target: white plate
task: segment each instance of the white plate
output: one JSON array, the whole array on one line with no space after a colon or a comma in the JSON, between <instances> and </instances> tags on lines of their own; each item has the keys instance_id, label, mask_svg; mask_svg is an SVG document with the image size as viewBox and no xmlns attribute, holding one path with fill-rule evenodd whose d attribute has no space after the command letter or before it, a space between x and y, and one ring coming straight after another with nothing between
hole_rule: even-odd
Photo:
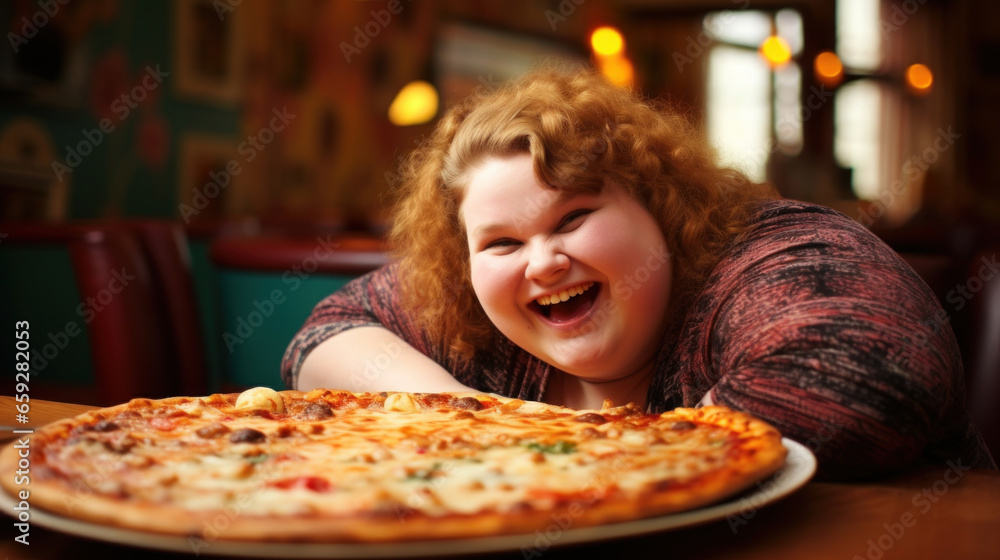
<instances>
[{"instance_id":1,"label":"white plate","mask_svg":"<svg viewBox=\"0 0 1000 560\"><path fill-rule=\"evenodd\" d=\"M215 542L106 526L70 519L43 511L31 510L30 523L64 533L117 544L175 552L252 557L313 558L399 558L438 557L450 555L518 551L535 546L538 537L535 533L459 540L414 541L398 543L349 543L345 544L303 543L269 543L219 540ZM703 524L754 511L784 497L805 485L815 472L817 463L813 454L799 443L783 437L782 442L788 451L786 465L769 478L757 483L756 490L745 492L725 502L686 512L626 522L562 530L553 522L553 527L539 528L554 535L552 546L593 542L609 539L635 536ZM13 512L14 500L4 492L0 491L0 508L10 516Z\"/></svg>"}]
</instances>

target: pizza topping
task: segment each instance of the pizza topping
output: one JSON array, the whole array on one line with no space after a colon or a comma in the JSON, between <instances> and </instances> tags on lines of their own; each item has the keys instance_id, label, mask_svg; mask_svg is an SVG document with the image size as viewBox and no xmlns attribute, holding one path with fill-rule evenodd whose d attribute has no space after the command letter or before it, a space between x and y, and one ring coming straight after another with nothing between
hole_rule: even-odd
<instances>
[{"instance_id":1,"label":"pizza topping","mask_svg":"<svg viewBox=\"0 0 1000 560\"><path fill-rule=\"evenodd\" d=\"M119 454L126 454L135 447L138 443L134 438L127 434L123 437L110 440L104 442L105 447L112 452Z\"/></svg>"},{"instance_id":2,"label":"pizza topping","mask_svg":"<svg viewBox=\"0 0 1000 560\"><path fill-rule=\"evenodd\" d=\"M556 454L568 454L576 451L577 444L569 441L559 441L553 444L531 443L525 445L528 449L543 453Z\"/></svg>"},{"instance_id":3,"label":"pizza topping","mask_svg":"<svg viewBox=\"0 0 1000 560\"><path fill-rule=\"evenodd\" d=\"M232 431L229 427L219 422L213 422L195 431L195 434L200 437L206 439L214 439Z\"/></svg>"},{"instance_id":4,"label":"pizza topping","mask_svg":"<svg viewBox=\"0 0 1000 560\"><path fill-rule=\"evenodd\" d=\"M574 416L574 421L583 423L602 424L606 423L607 419L603 416L597 413L592 412L588 412L575 417Z\"/></svg>"},{"instance_id":5,"label":"pizza topping","mask_svg":"<svg viewBox=\"0 0 1000 560\"><path fill-rule=\"evenodd\" d=\"M273 389L266 387L255 387L247 390L240 394L235 403L236 408L262 409L278 413L284 413L284 402L280 395Z\"/></svg>"},{"instance_id":6,"label":"pizza topping","mask_svg":"<svg viewBox=\"0 0 1000 560\"><path fill-rule=\"evenodd\" d=\"M333 412L330 406L324 402L313 402L308 405L294 417L300 420L323 420L334 416Z\"/></svg>"},{"instance_id":7,"label":"pizza topping","mask_svg":"<svg viewBox=\"0 0 1000 560\"><path fill-rule=\"evenodd\" d=\"M500 408L501 412L507 413L516 411L522 407L525 403L525 401L518 399L513 399L503 404Z\"/></svg>"},{"instance_id":8,"label":"pizza topping","mask_svg":"<svg viewBox=\"0 0 1000 560\"><path fill-rule=\"evenodd\" d=\"M405 393L394 393L387 396L383 405L384 410L399 412L417 412L419 409L419 405L412 395Z\"/></svg>"},{"instance_id":9,"label":"pizza topping","mask_svg":"<svg viewBox=\"0 0 1000 560\"><path fill-rule=\"evenodd\" d=\"M473 397L461 397L454 400L450 403L452 407L465 410L478 411L484 408L481 401Z\"/></svg>"},{"instance_id":10,"label":"pizza topping","mask_svg":"<svg viewBox=\"0 0 1000 560\"><path fill-rule=\"evenodd\" d=\"M253 428L243 428L236 431L229 437L229 441L233 443L259 443L266 440L265 434Z\"/></svg>"},{"instance_id":11,"label":"pizza topping","mask_svg":"<svg viewBox=\"0 0 1000 560\"><path fill-rule=\"evenodd\" d=\"M257 464L262 463L266 461L272 457L264 452L260 452L253 454L254 453L244 456L246 461L252 464Z\"/></svg>"},{"instance_id":12,"label":"pizza topping","mask_svg":"<svg viewBox=\"0 0 1000 560\"><path fill-rule=\"evenodd\" d=\"M428 481L434 478L440 477L445 474L441 469L442 466L440 462L436 462L430 466L421 468L405 467L404 466L403 473L406 479L411 481L418 480Z\"/></svg>"},{"instance_id":13,"label":"pizza topping","mask_svg":"<svg viewBox=\"0 0 1000 560\"><path fill-rule=\"evenodd\" d=\"M98 432L107 432L114 431L120 429L119 425L111 421L105 420L100 420L94 425L92 429Z\"/></svg>"},{"instance_id":14,"label":"pizza topping","mask_svg":"<svg viewBox=\"0 0 1000 560\"><path fill-rule=\"evenodd\" d=\"M315 492L327 492L331 490L331 485L327 479L314 476L301 476L298 477L280 480L270 483L269 486L286 490L291 489L303 489Z\"/></svg>"},{"instance_id":15,"label":"pizza topping","mask_svg":"<svg viewBox=\"0 0 1000 560\"><path fill-rule=\"evenodd\" d=\"M681 421L679 422L674 422L669 425L669 429L677 431L686 431L694 429L698 426L690 421Z\"/></svg>"}]
</instances>

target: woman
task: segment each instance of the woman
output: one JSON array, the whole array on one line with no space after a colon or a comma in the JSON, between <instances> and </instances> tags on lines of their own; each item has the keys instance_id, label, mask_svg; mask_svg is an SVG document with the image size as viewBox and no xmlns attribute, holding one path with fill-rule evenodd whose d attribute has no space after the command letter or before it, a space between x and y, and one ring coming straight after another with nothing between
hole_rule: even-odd
<instances>
[{"instance_id":1,"label":"woman","mask_svg":"<svg viewBox=\"0 0 1000 560\"><path fill-rule=\"evenodd\" d=\"M715 164L712 153L691 123L604 82L596 73L540 70L493 91L482 92L449 111L430 138L403 165L403 184L390 237L399 262L360 279L320 303L290 346L283 364L284 381L295 388L331 387L360 391L483 391L581 408L599 408L604 399L636 402L653 412L714 403L749 412L774 424L783 434L807 444L820 457L821 474L842 479L890 472L925 457L961 458L979 467L993 463L964 412L961 359L952 332L941 324L942 308L919 277L886 246L861 226L828 208L778 199L772 189Z\"/></svg>"}]
</instances>

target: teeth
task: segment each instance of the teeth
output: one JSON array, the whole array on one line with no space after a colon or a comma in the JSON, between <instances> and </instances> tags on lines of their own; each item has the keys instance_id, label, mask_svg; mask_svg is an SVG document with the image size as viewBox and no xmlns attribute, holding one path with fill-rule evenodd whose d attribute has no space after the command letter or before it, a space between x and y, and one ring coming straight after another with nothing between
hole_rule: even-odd
<instances>
[{"instance_id":1,"label":"teeth","mask_svg":"<svg viewBox=\"0 0 1000 560\"><path fill-rule=\"evenodd\" d=\"M590 282L569 288L558 293L539 297L535 301L540 305L546 306L556 303L564 302L575 296L583 293L593 286L594 282Z\"/></svg>"}]
</instances>

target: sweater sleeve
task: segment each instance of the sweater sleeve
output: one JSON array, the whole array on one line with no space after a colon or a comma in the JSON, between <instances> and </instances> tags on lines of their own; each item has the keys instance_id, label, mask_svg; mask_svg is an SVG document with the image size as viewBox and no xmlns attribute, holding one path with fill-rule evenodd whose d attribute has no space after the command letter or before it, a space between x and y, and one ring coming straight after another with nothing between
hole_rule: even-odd
<instances>
[{"instance_id":1,"label":"sweater sleeve","mask_svg":"<svg viewBox=\"0 0 1000 560\"><path fill-rule=\"evenodd\" d=\"M947 431L955 429L963 406L962 369L959 351L945 313L931 291L909 266L870 232L843 215L821 207L804 205L765 215L751 234L735 248L728 262L714 271L708 291L715 304L701 309L706 328L696 353L703 363L692 374L700 375L714 402L752 413L774 424L785 435L808 446L819 458L821 475L832 478L855 478L885 473L915 462L929 442L941 439Z\"/></svg>"}]
</instances>

